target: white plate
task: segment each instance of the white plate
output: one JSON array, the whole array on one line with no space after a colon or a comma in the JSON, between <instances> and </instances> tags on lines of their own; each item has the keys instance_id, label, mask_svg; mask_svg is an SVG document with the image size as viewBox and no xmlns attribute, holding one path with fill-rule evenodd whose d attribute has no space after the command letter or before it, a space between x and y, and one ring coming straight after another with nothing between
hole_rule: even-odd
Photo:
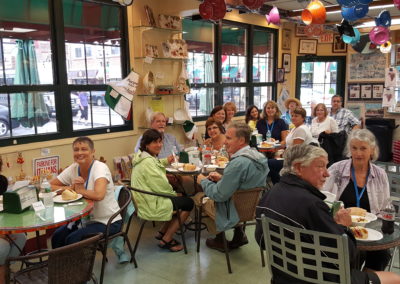
<instances>
[{"instance_id":1,"label":"white plate","mask_svg":"<svg viewBox=\"0 0 400 284\"><path fill-rule=\"evenodd\" d=\"M269 147L265 147L261 146L261 143L260 145L259 143L258 148L263 149L271 149L275 147L274 145Z\"/></svg>"},{"instance_id":2,"label":"white plate","mask_svg":"<svg viewBox=\"0 0 400 284\"><path fill-rule=\"evenodd\" d=\"M170 173L175 173L179 172L177 169L173 168L166 168L166 171Z\"/></svg>"},{"instance_id":3,"label":"white plate","mask_svg":"<svg viewBox=\"0 0 400 284\"><path fill-rule=\"evenodd\" d=\"M368 212L367 211L365 218L370 222L377 220L377 216L375 214Z\"/></svg>"},{"instance_id":4,"label":"white plate","mask_svg":"<svg viewBox=\"0 0 400 284\"><path fill-rule=\"evenodd\" d=\"M376 230L368 228L364 228L368 231L368 238L366 239L360 239L356 238L358 242L359 241L377 241L383 238L383 234L380 232Z\"/></svg>"},{"instance_id":5,"label":"white plate","mask_svg":"<svg viewBox=\"0 0 400 284\"><path fill-rule=\"evenodd\" d=\"M200 168L198 167L195 168L195 170L190 170L188 171L183 169L183 167L182 167L178 169L180 172L187 173L195 173L200 171Z\"/></svg>"},{"instance_id":6,"label":"white plate","mask_svg":"<svg viewBox=\"0 0 400 284\"><path fill-rule=\"evenodd\" d=\"M58 195L53 198L53 201L56 203L68 203L76 201L82 198L82 195L80 194L77 195L79 196L75 199L71 200L64 200L62 199L62 195Z\"/></svg>"},{"instance_id":7,"label":"white plate","mask_svg":"<svg viewBox=\"0 0 400 284\"><path fill-rule=\"evenodd\" d=\"M42 199L43 197L43 193L39 193L39 198ZM53 191L55 192L50 192L54 195L52 197L56 196L57 194L57 192Z\"/></svg>"}]
</instances>

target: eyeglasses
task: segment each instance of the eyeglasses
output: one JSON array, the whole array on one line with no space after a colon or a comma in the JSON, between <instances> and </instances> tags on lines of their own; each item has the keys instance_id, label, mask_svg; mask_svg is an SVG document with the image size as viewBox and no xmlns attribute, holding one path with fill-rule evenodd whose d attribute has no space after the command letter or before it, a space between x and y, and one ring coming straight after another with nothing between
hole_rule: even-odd
<instances>
[{"instance_id":1,"label":"eyeglasses","mask_svg":"<svg viewBox=\"0 0 400 284\"><path fill-rule=\"evenodd\" d=\"M207 128L208 132L210 130L218 129L220 127L214 126L213 127L209 127Z\"/></svg>"}]
</instances>

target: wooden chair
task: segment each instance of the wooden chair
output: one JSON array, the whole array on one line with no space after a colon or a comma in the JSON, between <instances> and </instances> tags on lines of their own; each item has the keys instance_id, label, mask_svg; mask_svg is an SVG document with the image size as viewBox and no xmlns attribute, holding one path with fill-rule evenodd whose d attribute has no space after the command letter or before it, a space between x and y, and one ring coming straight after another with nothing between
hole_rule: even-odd
<instances>
[{"instance_id":1,"label":"wooden chair","mask_svg":"<svg viewBox=\"0 0 400 284\"><path fill-rule=\"evenodd\" d=\"M140 219L141 219L141 224L137 238L135 244L133 251L133 259L135 259L135 255L139 244L144 227L145 224L149 221L155 221L153 220L140 218L139 215L140 207L135 200L134 196L132 194L132 199L134 203L136 216ZM187 254L187 250L185 237L183 224L180 218L180 216L181 210L177 210L174 215L176 215L177 216L180 228L180 233L185 254ZM176 197L170 195L152 192L142 190L131 187L127 187L129 188L129 190L137 192L141 194L145 194L166 198Z\"/></svg>"},{"instance_id":2,"label":"wooden chair","mask_svg":"<svg viewBox=\"0 0 400 284\"><path fill-rule=\"evenodd\" d=\"M137 268L137 262L136 262L128 236L129 229L131 220L134 214L128 217L127 214L127 208L130 202L132 202L132 196L130 190L125 186L120 189L120 192L118 198L118 202L120 209L110 217L107 223L106 232L105 236L99 244L99 249L102 253L103 257L102 262L100 280L100 284L103 284L105 266L107 259L107 248L110 241L111 240L117 237L123 237L128 246L131 257L131 263L132 261ZM120 215L123 220L129 219L128 220L124 228L124 224L121 229L117 234L109 235L110 226L115 218Z\"/></svg>"},{"instance_id":3,"label":"wooden chair","mask_svg":"<svg viewBox=\"0 0 400 284\"><path fill-rule=\"evenodd\" d=\"M91 280L95 283L98 283L92 273L98 244L103 234L97 234L97 235L79 242L59 248L40 253L27 256L23 256L8 258L6 262L7 271L6 272L6 283L9 284L12 278L13 283L28 284L44 283L61 284L81 284ZM23 262L35 259L38 261L37 264L33 265L14 273L12 277L10 272L10 262ZM47 261L41 262L37 260L46 257Z\"/></svg>"},{"instance_id":4,"label":"wooden chair","mask_svg":"<svg viewBox=\"0 0 400 284\"><path fill-rule=\"evenodd\" d=\"M234 202L235 207L239 217L239 221L238 225L242 224L244 229L248 221L249 222L255 220L255 211L259 201L261 193L265 188L260 187L258 188L243 190L238 190L233 194L232 198ZM231 265L230 262L228 246L225 234L225 232L221 232L223 237L224 249L229 273L232 273ZM195 209L199 211L196 214L197 219L196 224L201 227L201 218L207 217L202 212L202 201L200 206ZM196 231L197 235L196 239L197 241L197 252L201 251L200 250L200 246L201 228Z\"/></svg>"},{"instance_id":5,"label":"wooden chair","mask_svg":"<svg viewBox=\"0 0 400 284\"><path fill-rule=\"evenodd\" d=\"M335 283L348 284L352 283L351 282L349 252L348 247L348 238L346 234L340 235L331 234L313 231L291 226L266 217L262 215L261 219L270 273L273 277L273 268L293 277L308 283L329 284Z\"/></svg>"}]
</instances>

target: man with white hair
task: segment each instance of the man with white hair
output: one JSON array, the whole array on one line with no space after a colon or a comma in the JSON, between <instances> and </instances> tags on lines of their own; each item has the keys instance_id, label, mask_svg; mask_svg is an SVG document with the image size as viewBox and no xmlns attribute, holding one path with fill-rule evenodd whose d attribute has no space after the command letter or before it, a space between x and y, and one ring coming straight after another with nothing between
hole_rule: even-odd
<instances>
[{"instance_id":1,"label":"man with white hair","mask_svg":"<svg viewBox=\"0 0 400 284\"><path fill-rule=\"evenodd\" d=\"M165 133L166 123L166 118L163 112L154 112L151 117L151 121L150 128L154 129L162 133L163 137L163 145L160 153L157 158L165 158L171 155L173 150L174 145L179 153L182 150L176 138L176 137L171 134L167 133ZM142 136L138 139L136 146L135 147L135 152L137 152L139 148L141 142Z\"/></svg>"}]
</instances>

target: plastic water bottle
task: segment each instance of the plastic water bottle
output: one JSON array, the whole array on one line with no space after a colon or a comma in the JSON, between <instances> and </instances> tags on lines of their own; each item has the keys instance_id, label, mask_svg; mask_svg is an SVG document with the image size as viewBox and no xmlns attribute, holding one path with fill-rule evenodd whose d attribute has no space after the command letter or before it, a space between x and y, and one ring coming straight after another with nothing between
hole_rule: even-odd
<instances>
[{"instance_id":1,"label":"plastic water bottle","mask_svg":"<svg viewBox=\"0 0 400 284\"><path fill-rule=\"evenodd\" d=\"M45 207L53 207L54 203L53 198L53 194L51 191L51 186L47 179L45 178L42 182L41 186L41 190L43 198L43 203Z\"/></svg>"},{"instance_id":2,"label":"plastic water bottle","mask_svg":"<svg viewBox=\"0 0 400 284\"><path fill-rule=\"evenodd\" d=\"M267 141L271 141L271 136L272 138L271 132L268 128L268 130L266 134L266 139Z\"/></svg>"}]
</instances>

